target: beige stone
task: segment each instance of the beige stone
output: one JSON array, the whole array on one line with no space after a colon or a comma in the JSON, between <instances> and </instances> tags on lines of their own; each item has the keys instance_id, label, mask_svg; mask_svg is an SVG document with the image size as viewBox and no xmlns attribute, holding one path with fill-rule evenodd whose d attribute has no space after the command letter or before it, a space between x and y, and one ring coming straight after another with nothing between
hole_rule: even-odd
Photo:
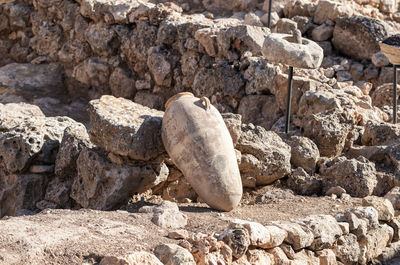
<instances>
[{"instance_id":1,"label":"beige stone","mask_svg":"<svg viewBox=\"0 0 400 265\"><path fill-rule=\"evenodd\" d=\"M118 257L116 256L107 256L102 259L100 263L100 265L161 265L163 264L157 257L150 253L143 251L138 251L127 255Z\"/></svg>"},{"instance_id":2,"label":"beige stone","mask_svg":"<svg viewBox=\"0 0 400 265\"><path fill-rule=\"evenodd\" d=\"M388 199L375 196L367 196L369 197L364 197L362 203L363 206L371 206L375 208L378 212L378 219L381 221L389 221L393 219L394 215L394 209L392 204Z\"/></svg>"}]
</instances>

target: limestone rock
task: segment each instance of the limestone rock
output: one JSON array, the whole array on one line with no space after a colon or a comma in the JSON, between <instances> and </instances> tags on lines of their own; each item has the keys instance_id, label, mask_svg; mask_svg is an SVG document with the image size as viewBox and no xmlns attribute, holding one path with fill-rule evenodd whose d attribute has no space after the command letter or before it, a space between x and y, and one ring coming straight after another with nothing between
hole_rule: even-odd
<instances>
[{"instance_id":1,"label":"limestone rock","mask_svg":"<svg viewBox=\"0 0 400 265\"><path fill-rule=\"evenodd\" d=\"M272 265L275 263L273 255L263 250L257 249L251 249L246 252L246 256L245 256L249 264L256 265Z\"/></svg>"},{"instance_id":2,"label":"limestone rock","mask_svg":"<svg viewBox=\"0 0 400 265\"><path fill-rule=\"evenodd\" d=\"M11 216L16 215L22 210L28 210L32 211L36 210L36 203L43 199L45 190L48 182L48 176L40 174L12 174L5 172L0 166L0 217L7 215Z\"/></svg>"},{"instance_id":3,"label":"limestone rock","mask_svg":"<svg viewBox=\"0 0 400 265\"><path fill-rule=\"evenodd\" d=\"M231 225L242 225L248 231L250 238L250 245L262 248L272 248L281 245L287 235L285 231L275 226L264 226L259 223L255 222L248 221L236 219L231 221Z\"/></svg>"},{"instance_id":4,"label":"limestone rock","mask_svg":"<svg viewBox=\"0 0 400 265\"><path fill-rule=\"evenodd\" d=\"M155 161L144 166L137 165L133 162L126 161L123 165L111 163L102 150L85 148L80 153L76 162L78 174L74 181L72 188L71 197L84 208L101 209L106 210L112 209L121 205L129 200L130 196L137 192L143 192L157 185L168 178L168 168L164 163Z\"/></svg>"},{"instance_id":5,"label":"limestone rock","mask_svg":"<svg viewBox=\"0 0 400 265\"><path fill-rule=\"evenodd\" d=\"M388 199L375 196L368 196L364 198L363 197L362 205L365 206L371 206L375 208L378 212L378 217L380 221L387 221L387 222L393 219L394 215L394 209L392 204Z\"/></svg>"},{"instance_id":6,"label":"limestone rock","mask_svg":"<svg viewBox=\"0 0 400 265\"><path fill-rule=\"evenodd\" d=\"M0 120L13 118L28 117L43 117L45 116L41 110L38 106L21 102L19 103L12 103L4 104L4 105L0 103Z\"/></svg>"},{"instance_id":7,"label":"limestone rock","mask_svg":"<svg viewBox=\"0 0 400 265\"><path fill-rule=\"evenodd\" d=\"M381 52L383 51L380 51L376 53L371 57L371 60L374 66L377 67L381 67L388 66L390 63L389 59Z\"/></svg>"},{"instance_id":8,"label":"limestone rock","mask_svg":"<svg viewBox=\"0 0 400 265\"><path fill-rule=\"evenodd\" d=\"M269 29L265 27L261 27L245 25L235 25L219 32L217 36L217 40L218 48L219 52L229 60L234 59L235 55L232 52L232 50L236 50L241 53L236 56L241 55L248 51L252 53L254 57L255 56L261 56L261 51L265 37L270 33Z\"/></svg>"},{"instance_id":9,"label":"limestone rock","mask_svg":"<svg viewBox=\"0 0 400 265\"><path fill-rule=\"evenodd\" d=\"M152 222L157 225L165 229L177 229L186 226L187 222L187 216L180 212L177 204L169 201L163 201L160 205L154 206L145 206L139 209L139 212L153 212Z\"/></svg>"},{"instance_id":10,"label":"limestone rock","mask_svg":"<svg viewBox=\"0 0 400 265\"><path fill-rule=\"evenodd\" d=\"M240 102L238 113L242 115L243 123L247 124L250 123L264 127L266 129L270 129L274 123L278 120L281 115L278 105L274 96L264 95L250 95L243 98Z\"/></svg>"},{"instance_id":11,"label":"limestone rock","mask_svg":"<svg viewBox=\"0 0 400 265\"><path fill-rule=\"evenodd\" d=\"M60 65L56 64L42 64L38 65L30 64L23 64L13 63L2 67L0 67L0 88L2 93L6 93L24 97L29 100L34 96L38 97L53 96L61 96L64 92L64 87L62 77L62 69Z\"/></svg>"},{"instance_id":12,"label":"limestone rock","mask_svg":"<svg viewBox=\"0 0 400 265\"><path fill-rule=\"evenodd\" d=\"M393 237L393 228L392 228L386 224L383 224L376 228L370 229L365 237L363 237L359 240L360 248L365 247L366 249L365 257L367 261L370 261L381 254L386 247L391 241Z\"/></svg>"},{"instance_id":13,"label":"limestone rock","mask_svg":"<svg viewBox=\"0 0 400 265\"><path fill-rule=\"evenodd\" d=\"M302 38L302 44L294 43L291 35L285 34L272 33L266 37L263 46L262 52L265 57L270 61L276 63L282 63L291 66L301 68L318 68L321 64L323 57L323 51L321 47L317 44L309 40Z\"/></svg>"},{"instance_id":14,"label":"limestone rock","mask_svg":"<svg viewBox=\"0 0 400 265\"><path fill-rule=\"evenodd\" d=\"M30 165L35 163L39 164L54 164L56 158L57 150L63 136L64 129L77 123L68 117L38 117L24 117L10 119L6 118L0 120L0 164L4 165L7 170L11 172L20 172Z\"/></svg>"},{"instance_id":15,"label":"limestone rock","mask_svg":"<svg viewBox=\"0 0 400 265\"><path fill-rule=\"evenodd\" d=\"M315 251L315 250L319 250L328 249L332 247L338 237L342 236L342 231L335 218L329 215L312 215L305 218L296 221L306 226L312 232L314 236L314 240L309 248Z\"/></svg>"},{"instance_id":16,"label":"limestone rock","mask_svg":"<svg viewBox=\"0 0 400 265\"><path fill-rule=\"evenodd\" d=\"M396 242L400 240L400 218L399 216L395 216L388 224L389 226L393 228L393 233L394 231L393 237L393 241Z\"/></svg>"},{"instance_id":17,"label":"limestone rock","mask_svg":"<svg viewBox=\"0 0 400 265\"><path fill-rule=\"evenodd\" d=\"M191 186L184 177L181 177L177 179L169 182L165 184L164 188L163 186L162 197L165 201L166 200L177 202L185 202L188 200L195 201L198 196L194 189Z\"/></svg>"},{"instance_id":18,"label":"limestone rock","mask_svg":"<svg viewBox=\"0 0 400 265\"><path fill-rule=\"evenodd\" d=\"M194 259L191 253L187 250L177 245L173 244L161 244L163 245L159 245L155 248L154 252L156 256L163 264L168 265L194 265L196 264Z\"/></svg>"},{"instance_id":19,"label":"limestone rock","mask_svg":"<svg viewBox=\"0 0 400 265\"><path fill-rule=\"evenodd\" d=\"M221 114L228 129L232 138L232 140L235 147L239 140L241 135L242 117L240 114L227 113L223 113Z\"/></svg>"},{"instance_id":20,"label":"limestone rock","mask_svg":"<svg viewBox=\"0 0 400 265\"><path fill-rule=\"evenodd\" d=\"M346 138L352 127L353 121L343 113L335 112L325 112L323 113L313 114L305 119L302 126L304 129L304 136L311 138L315 141L319 149L320 155L325 156L335 156L340 155L344 148Z\"/></svg>"},{"instance_id":21,"label":"limestone rock","mask_svg":"<svg viewBox=\"0 0 400 265\"><path fill-rule=\"evenodd\" d=\"M337 264L336 257L335 253L330 249L325 249L321 251L316 252L319 258L319 264L322 265L335 265Z\"/></svg>"},{"instance_id":22,"label":"limestone rock","mask_svg":"<svg viewBox=\"0 0 400 265\"><path fill-rule=\"evenodd\" d=\"M268 62L265 58L261 57L250 57L245 59L249 64L248 68L244 72L243 78L247 80L245 90L247 95L255 94L259 95L263 94L267 92L272 92L271 89L274 85L274 80L279 71L278 67Z\"/></svg>"},{"instance_id":23,"label":"limestone rock","mask_svg":"<svg viewBox=\"0 0 400 265\"><path fill-rule=\"evenodd\" d=\"M340 17L350 17L353 15L353 11L351 7L348 5L328 0L321 0L323 1L319 1L313 19L314 23L318 24L322 24L326 22L329 18L331 21L335 21Z\"/></svg>"},{"instance_id":24,"label":"limestone rock","mask_svg":"<svg viewBox=\"0 0 400 265\"><path fill-rule=\"evenodd\" d=\"M315 41L325 41L331 38L333 34L333 30L334 28L332 26L323 24L313 29L312 34L312 39Z\"/></svg>"},{"instance_id":25,"label":"limestone rock","mask_svg":"<svg viewBox=\"0 0 400 265\"><path fill-rule=\"evenodd\" d=\"M394 208L394 209L399 210L400 208L400 187L395 187L387 193L384 197L389 200L392 204Z\"/></svg>"},{"instance_id":26,"label":"limestone rock","mask_svg":"<svg viewBox=\"0 0 400 265\"><path fill-rule=\"evenodd\" d=\"M150 253L143 251L138 251L127 255L118 257L114 256L107 256L103 258L99 264L100 265L136 265L140 264L145 265L161 265L163 264L157 257Z\"/></svg>"},{"instance_id":27,"label":"limestone rock","mask_svg":"<svg viewBox=\"0 0 400 265\"><path fill-rule=\"evenodd\" d=\"M195 234L191 236L193 237L188 238L188 244L182 244L182 246L189 249L194 257L197 264L211 264L215 262L222 264L228 264L232 263L232 256L233 252L230 246L229 246L222 241L218 241L215 237L200 233Z\"/></svg>"},{"instance_id":28,"label":"limestone rock","mask_svg":"<svg viewBox=\"0 0 400 265\"><path fill-rule=\"evenodd\" d=\"M312 232L307 228L306 227L296 223L284 222L273 222L271 223L286 231L287 232L287 236L284 241L292 246L294 250L298 250L311 246L314 240L314 236Z\"/></svg>"},{"instance_id":29,"label":"limestone rock","mask_svg":"<svg viewBox=\"0 0 400 265\"><path fill-rule=\"evenodd\" d=\"M306 137L298 136L292 136L287 142L291 147L291 164L297 167L301 167L308 172L314 172L318 160L320 156L318 148L316 144L310 139Z\"/></svg>"},{"instance_id":30,"label":"limestone rock","mask_svg":"<svg viewBox=\"0 0 400 265\"><path fill-rule=\"evenodd\" d=\"M315 176L310 176L303 168L299 167L293 171L289 176L289 177L287 181L287 186L298 194L301 195L307 195L309 196L315 194L320 194L322 189L322 181L318 178Z\"/></svg>"},{"instance_id":31,"label":"limestone rock","mask_svg":"<svg viewBox=\"0 0 400 265\"><path fill-rule=\"evenodd\" d=\"M262 127L250 125L242 125L242 134L238 144L236 147L242 154L242 160L239 166L241 172L242 178L247 176L255 178L255 184L260 185L270 184L276 180L282 178L290 172L290 146L283 142L281 138L276 133L263 129Z\"/></svg>"},{"instance_id":32,"label":"limestone rock","mask_svg":"<svg viewBox=\"0 0 400 265\"><path fill-rule=\"evenodd\" d=\"M79 123L78 123L68 127L64 130L63 136L57 155L55 163L55 169L54 171L57 176L63 178L73 177L76 173L76 161L79 155L83 148L87 147L91 147L89 136L84 125Z\"/></svg>"},{"instance_id":33,"label":"limestone rock","mask_svg":"<svg viewBox=\"0 0 400 265\"><path fill-rule=\"evenodd\" d=\"M247 229L243 228L239 227L226 230L222 233L219 236L219 240L220 240L226 243L232 250L232 254L235 258L239 258L245 254L250 244L250 237Z\"/></svg>"},{"instance_id":34,"label":"limestone rock","mask_svg":"<svg viewBox=\"0 0 400 265\"><path fill-rule=\"evenodd\" d=\"M297 23L294 21L290 19L286 18L282 18L278 20L276 24L276 32L280 33L291 34L292 30L298 29L297 28Z\"/></svg>"},{"instance_id":35,"label":"limestone rock","mask_svg":"<svg viewBox=\"0 0 400 265\"><path fill-rule=\"evenodd\" d=\"M353 264L358 262L358 259L360 255L360 250L359 245L357 241L357 237L354 234L350 233L351 234L344 235L338 238L337 241L334 246L333 250L336 256L339 260L345 264Z\"/></svg>"},{"instance_id":36,"label":"limestone rock","mask_svg":"<svg viewBox=\"0 0 400 265\"><path fill-rule=\"evenodd\" d=\"M120 67L117 67L111 74L110 76L109 83L111 91L113 96L117 97L121 97L125 98L132 99L136 93L135 81L136 80L131 77L127 71Z\"/></svg>"},{"instance_id":37,"label":"limestone rock","mask_svg":"<svg viewBox=\"0 0 400 265\"><path fill-rule=\"evenodd\" d=\"M138 104L122 98L116 98L112 96L102 96L100 99L91 101L89 105L90 125L89 135L92 142L106 150L122 156L127 156L132 159L143 160L149 160L155 158L165 151L161 139L161 126L163 113L159 111L150 109Z\"/></svg>"},{"instance_id":38,"label":"limestone rock","mask_svg":"<svg viewBox=\"0 0 400 265\"><path fill-rule=\"evenodd\" d=\"M333 39L332 41L336 49L345 54L355 59L359 60L366 59L370 60L373 54L374 54L380 50L378 42L382 40L387 36L387 32L383 23L379 20L367 17L359 16L354 16L347 18L341 18L337 20L333 34Z\"/></svg>"},{"instance_id":39,"label":"limestone rock","mask_svg":"<svg viewBox=\"0 0 400 265\"><path fill-rule=\"evenodd\" d=\"M389 83L386 83L379 86L373 91L371 96L373 105L378 107L389 106L391 107L393 104L393 82ZM400 87L398 84L397 86L398 94L400 91ZM393 75L391 75L391 78L393 78Z\"/></svg>"},{"instance_id":40,"label":"limestone rock","mask_svg":"<svg viewBox=\"0 0 400 265\"><path fill-rule=\"evenodd\" d=\"M368 122L365 127L365 129L361 141L363 145L373 146L378 145L387 145L392 143L400 139L400 127L396 124L387 123L383 122L380 123L376 122Z\"/></svg>"},{"instance_id":41,"label":"limestone rock","mask_svg":"<svg viewBox=\"0 0 400 265\"><path fill-rule=\"evenodd\" d=\"M324 184L331 186L339 186L345 189L348 194L355 197L363 197L371 195L377 183L375 165L363 157L360 157L356 159L348 159L344 157L338 157L328 161L320 168L320 172L325 178L322 179L330 184Z\"/></svg>"}]
</instances>

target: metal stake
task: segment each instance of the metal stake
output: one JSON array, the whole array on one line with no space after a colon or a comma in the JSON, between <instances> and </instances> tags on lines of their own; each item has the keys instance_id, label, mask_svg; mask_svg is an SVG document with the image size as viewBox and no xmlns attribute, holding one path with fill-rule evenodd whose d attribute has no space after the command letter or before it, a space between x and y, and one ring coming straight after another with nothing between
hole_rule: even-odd
<instances>
[{"instance_id":1,"label":"metal stake","mask_svg":"<svg viewBox=\"0 0 400 265\"><path fill-rule=\"evenodd\" d=\"M290 121L291 103L292 92L292 88L293 70L294 70L292 66L290 66L289 69L288 83L287 98L286 113L285 128L285 132L287 135L289 131Z\"/></svg>"},{"instance_id":2,"label":"metal stake","mask_svg":"<svg viewBox=\"0 0 400 265\"><path fill-rule=\"evenodd\" d=\"M393 80L393 123L396 124L397 122L397 88L397 65L393 64L394 77Z\"/></svg>"},{"instance_id":3,"label":"metal stake","mask_svg":"<svg viewBox=\"0 0 400 265\"><path fill-rule=\"evenodd\" d=\"M270 30L271 15L272 5L272 0L269 0L269 3L268 16L267 26Z\"/></svg>"}]
</instances>

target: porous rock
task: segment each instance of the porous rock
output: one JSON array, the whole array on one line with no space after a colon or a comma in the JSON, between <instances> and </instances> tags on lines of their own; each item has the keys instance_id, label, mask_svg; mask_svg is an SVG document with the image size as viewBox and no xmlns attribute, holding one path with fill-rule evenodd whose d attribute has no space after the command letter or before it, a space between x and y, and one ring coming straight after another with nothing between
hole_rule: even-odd
<instances>
[{"instance_id":1,"label":"porous rock","mask_svg":"<svg viewBox=\"0 0 400 265\"><path fill-rule=\"evenodd\" d=\"M89 104L90 128L89 134L92 142L106 150L122 156L127 156L132 159L143 160L149 160L155 158L165 151L161 138L161 127L163 112L152 109L122 98L116 98L112 96L103 96L97 100L92 100Z\"/></svg>"},{"instance_id":2,"label":"porous rock","mask_svg":"<svg viewBox=\"0 0 400 265\"><path fill-rule=\"evenodd\" d=\"M251 125L242 125L242 134L238 144L236 147L242 154L241 164L239 166L241 172L242 178L250 177L251 178L255 178L255 185L262 185L269 184L287 175L290 171L290 146L283 142L281 138L275 133L270 131L266 131L263 127Z\"/></svg>"},{"instance_id":3,"label":"porous rock","mask_svg":"<svg viewBox=\"0 0 400 265\"><path fill-rule=\"evenodd\" d=\"M196 264L194 259L191 253L187 250L177 245L173 244L161 244L163 245L159 245L154 249L154 253L159 260L164 264L167 265L194 265Z\"/></svg>"},{"instance_id":4,"label":"porous rock","mask_svg":"<svg viewBox=\"0 0 400 265\"><path fill-rule=\"evenodd\" d=\"M320 168L320 172L324 177L323 179L327 188L334 186L339 186L345 189L348 194L355 197L363 197L371 195L377 183L375 164L360 156L356 159L348 159L344 157L338 157L328 161Z\"/></svg>"}]
</instances>

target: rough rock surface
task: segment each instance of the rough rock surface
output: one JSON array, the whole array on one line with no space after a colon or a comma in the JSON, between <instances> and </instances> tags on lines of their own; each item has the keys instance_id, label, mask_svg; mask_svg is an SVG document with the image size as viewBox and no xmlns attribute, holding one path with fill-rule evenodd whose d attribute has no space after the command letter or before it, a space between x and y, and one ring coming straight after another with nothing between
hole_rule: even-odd
<instances>
[{"instance_id":1,"label":"rough rock surface","mask_svg":"<svg viewBox=\"0 0 400 265\"><path fill-rule=\"evenodd\" d=\"M159 111L150 109L141 105L122 98L116 98L112 96L102 96L100 99L91 101L89 106L90 124L91 124L89 134L92 142L108 151L137 160L147 160L155 158L165 151L161 139L161 126L163 113Z\"/></svg>"},{"instance_id":2,"label":"rough rock surface","mask_svg":"<svg viewBox=\"0 0 400 265\"><path fill-rule=\"evenodd\" d=\"M71 197L83 207L87 208L107 210L112 209L126 203L130 196L137 192L142 192L157 185L168 178L168 167L161 161L155 161L153 165L149 164L145 165L135 164L135 160L122 165L112 162L103 151L96 149L84 148L80 153L76 162L78 174L74 181L72 186Z\"/></svg>"},{"instance_id":3,"label":"rough rock surface","mask_svg":"<svg viewBox=\"0 0 400 265\"><path fill-rule=\"evenodd\" d=\"M160 245L155 248L154 252L157 257L163 264L174 265L194 265L196 264L194 259L191 253L187 250L177 245L171 244L164 244Z\"/></svg>"},{"instance_id":4,"label":"rough rock surface","mask_svg":"<svg viewBox=\"0 0 400 265\"><path fill-rule=\"evenodd\" d=\"M318 148L316 144L310 139L305 137L297 136L292 136L287 142L291 147L291 164L297 167L301 167L308 172L314 172L318 160L320 156Z\"/></svg>"},{"instance_id":5,"label":"rough rock surface","mask_svg":"<svg viewBox=\"0 0 400 265\"><path fill-rule=\"evenodd\" d=\"M160 205L152 206L145 206L139 209L139 212L146 213L153 213L152 222L157 225L165 229L175 229L184 227L187 223L187 216L179 211L178 207L175 203L168 201L163 201Z\"/></svg>"},{"instance_id":6,"label":"rough rock surface","mask_svg":"<svg viewBox=\"0 0 400 265\"><path fill-rule=\"evenodd\" d=\"M344 157L338 157L328 161L320 168L320 172L323 176L324 186L327 188L334 186L339 186L345 189L348 194L357 197L363 197L371 195L377 183L375 164L363 157L359 157L356 159L348 159Z\"/></svg>"},{"instance_id":7,"label":"rough rock surface","mask_svg":"<svg viewBox=\"0 0 400 265\"><path fill-rule=\"evenodd\" d=\"M263 185L271 183L278 179L282 178L290 172L290 146L285 143L276 133L266 130L259 126L250 125L242 125L242 134L238 144L236 147L242 154L241 162L239 165L244 185L252 186L259 185Z\"/></svg>"},{"instance_id":8,"label":"rough rock surface","mask_svg":"<svg viewBox=\"0 0 400 265\"><path fill-rule=\"evenodd\" d=\"M355 16L353 17L337 19L333 35L333 45L341 52L357 60L370 59L374 54L380 50L379 47L378 42L384 39L387 35L386 29L383 23L379 20L367 17L359 16Z\"/></svg>"}]
</instances>

